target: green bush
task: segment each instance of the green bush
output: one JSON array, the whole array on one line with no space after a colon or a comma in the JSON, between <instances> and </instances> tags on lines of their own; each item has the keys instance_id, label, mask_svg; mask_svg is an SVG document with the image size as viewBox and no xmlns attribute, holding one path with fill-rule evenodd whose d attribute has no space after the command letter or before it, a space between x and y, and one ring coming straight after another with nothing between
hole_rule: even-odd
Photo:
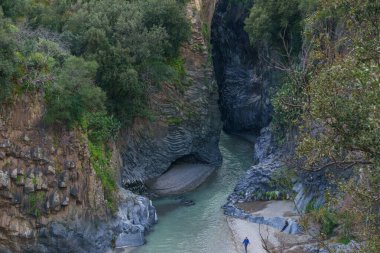
<instances>
[{"instance_id":1,"label":"green bush","mask_svg":"<svg viewBox=\"0 0 380 253\"><path fill-rule=\"evenodd\" d=\"M260 42L274 46L280 49L283 49L283 42L280 35L284 35L285 43L291 43L296 54L300 48L302 39L301 38L302 27L301 24L302 18L299 6L299 0L282 1L272 0L260 0L255 1L249 16L245 21L245 29L249 35L252 46Z\"/></svg>"},{"instance_id":2,"label":"green bush","mask_svg":"<svg viewBox=\"0 0 380 253\"><path fill-rule=\"evenodd\" d=\"M38 192L33 192L29 194L28 195L28 213L36 217L40 217L42 214L43 205L45 200L45 193L40 191Z\"/></svg>"},{"instance_id":3,"label":"green bush","mask_svg":"<svg viewBox=\"0 0 380 253\"><path fill-rule=\"evenodd\" d=\"M16 58L15 54L16 48L16 42L13 36L12 27L11 23L6 20L3 16L2 11L0 7L0 91L1 89L0 96L0 102L1 102L7 99L11 96L14 86L12 79L16 71Z\"/></svg>"},{"instance_id":4,"label":"green bush","mask_svg":"<svg viewBox=\"0 0 380 253\"><path fill-rule=\"evenodd\" d=\"M190 37L190 25L185 15L184 9L184 5L179 3L174 0L146 0L142 2L142 6L144 14L144 23L147 28L150 29L155 26L159 26L163 27L168 35L168 45L164 49L166 56L171 57L175 57L178 55L178 51L182 43Z\"/></svg>"},{"instance_id":5,"label":"green bush","mask_svg":"<svg viewBox=\"0 0 380 253\"><path fill-rule=\"evenodd\" d=\"M45 118L46 122L50 124L58 123L66 125L70 127L77 123L87 114L93 112L104 111L105 94L99 87L94 86L94 80L97 67L96 62L89 62L77 57L70 57L64 64L62 70L58 75L57 80L47 91L47 112Z\"/></svg>"},{"instance_id":6,"label":"green bush","mask_svg":"<svg viewBox=\"0 0 380 253\"><path fill-rule=\"evenodd\" d=\"M86 129L88 133L88 137L91 142L99 144L105 143L107 141L116 137L118 133L120 127L120 123L117 119L112 116L108 115L105 111L100 111L86 115L85 119L87 122L87 127Z\"/></svg>"},{"instance_id":7,"label":"green bush","mask_svg":"<svg viewBox=\"0 0 380 253\"><path fill-rule=\"evenodd\" d=\"M321 208L320 211L319 217L319 221L321 225L321 233L324 235L328 236L332 235L332 234L334 230L338 225L336 218L336 215L325 208Z\"/></svg>"},{"instance_id":8,"label":"green bush","mask_svg":"<svg viewBox=\"0 0 380 253\"><path fill-rule=\"evenodd\" d=\"M116 180L116 176L115 172L110 165L109 162L111 158L111 154L105 150L103 145L95 144L89 141L89 148L91 156L90 160L91 164L97 175L101 181L103 187L105 199L107 203L107 206L113 213L117 211L117 204L116 191L117 185Z\"/></svg>"},{"instance_id":9,"label":"green bush","mask_svg":"<svg viewBox=\"0 0 380 253\"><path fill-rule=\"evenodd\" d=\"M129 1L119 0L99 1L95 0L79 1L66 0L62 1L41 1L3 0L2 5L7 16L17 20L22 18L32 28L43 27L48 30L44 36L61 37L63 42L69 45L72 53L91 61L96 60L99 66L96 75L97 82L107 95L106 103L108 110L124 123L131 123L136 116L148 117L149 111L147 100L147 91L150 85L157 85L163 81L175 84L182 82L176 73L177 69L170 66L170 59L177 58L180 45L190 36L190 27L184 11L186 0L146 0ZM35 62L39 53L54 58L56 68L63 64L68 55L46 38L36 43L37 40L32 41L24 55L32 57L34 66L39 66L40 61ZM58 121L77 121L77 116L72 119L67 115L57 115ZM70 111L74 111L70 105L63 105L63 100L60 104ZM56 108L50 108L50 111L59 112ZM78 116L81 112L75 112Z\"/></svg>"},{"instance_id":10,"label":"green bush","mask_svg":"<svg viewBox=\"0 0 380 253\"><path fill-rule=\"evenodd\" d=\"M182 124L183 120L181 117L177 117L173 116L173 117L168 118L167 123L168 121L168 125L172 125L179 126Z\"/></svg>"}]
</instances>

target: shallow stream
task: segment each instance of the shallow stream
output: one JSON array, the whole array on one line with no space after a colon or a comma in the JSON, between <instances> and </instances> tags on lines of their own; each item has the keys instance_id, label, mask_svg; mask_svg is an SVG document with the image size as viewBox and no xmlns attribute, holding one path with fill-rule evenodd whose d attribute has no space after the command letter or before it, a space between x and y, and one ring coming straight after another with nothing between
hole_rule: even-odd
<instances>
[{"instance_id":1,"label":"shallow stream","mask_svg":"<svg viewBox=\"0 0 380 253\"><path fill-rule=\"evenodd\" d=\"M180 205L178 197L165 198L154 201L154 204L157 209L159 220L158 224L154 225L154 229L146 238L147 244L132 251L136 253L226 253L236 252L232 239L232 235L227 223L221 207L226 201L227 196L231 193L238 179L242 176L244 171L252 164L253 148L252 144L238 137L229 135L222 133L219 146L223 156L223 166L213 174L210 179L194 191L180 196L186 200L190 200L194 201L195 205L189 206Z\"/></svg>"}]
</instances>

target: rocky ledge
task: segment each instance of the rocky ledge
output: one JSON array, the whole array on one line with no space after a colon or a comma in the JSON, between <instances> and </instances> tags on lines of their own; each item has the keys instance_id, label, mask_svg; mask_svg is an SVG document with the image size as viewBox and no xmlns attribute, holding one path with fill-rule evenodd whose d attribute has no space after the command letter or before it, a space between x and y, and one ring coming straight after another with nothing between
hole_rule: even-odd
<instances>
[{"instance_id":1,"label":"rocky ledge","mask_svg":"<svg viewBox=\"0 0 380 253\"><path fill-rule=\"evenodd\" d=\"M120 188L120 200L123 204L119 208L117 213L112 219L104 221L92 221L78 220L54 221L42 227L37 230L33 240L24 239L22 243L20 238L16 247L8 248L12 244L4 245L0 245L0 252L18 252L41 253L76 252L76 253L95 252L105 252L113 248L120 248L134 246L139 246L144 244L144 234L157 220L156 212L150 200Z\"/></svg>"}]
</instances>

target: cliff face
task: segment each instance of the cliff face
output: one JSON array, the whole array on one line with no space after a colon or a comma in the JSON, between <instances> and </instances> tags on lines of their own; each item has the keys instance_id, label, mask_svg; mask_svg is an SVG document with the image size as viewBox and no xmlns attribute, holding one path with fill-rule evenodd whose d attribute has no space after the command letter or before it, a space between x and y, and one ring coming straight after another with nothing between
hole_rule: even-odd
<instances>
[{"instance_id":1,"label":"cliff face","mask_svg":"<svg viewBox=\"0 0 380 253\"><path fill-rule=\"evenodd\" d=\"M219 93L220 99L219 104L222 115L224 129L229 132L253 131L258 131L269 124L270 120L271 108L269 97L269 89L275 84L276 74L269 68L267 63L258 56L264 54L264 48L254 48L250 46L248 34L244 30L244 20L249 15L249 11L253 4L252 0L241 2L233 3L227 0L219 0L216 5L214 17L212 23L211 37L213 61L216 78L219 88Z\"/></svg>"},{"instance_id":2,"label":"cliff face","mask_svg":"<svg viewBox=\"0 0 380 253\"><path fill-rule=\"evenodd\" d=\"M12 104L0 107L0 251L11 252L103 252L112 247L137 246L144 243L144 234L157 219L155 210L150 200L121 188L117 192L119 207L113 215L108 209L101 183L90 163L90 155L86 136L78 130L66 131L60 128L48 128L43 124L44 104L43 94L38 92L17 97ZM131 186L131 183L147 181L164 173L176 161L207 164L216 168L221 164L221 156L218 148L219 136L221 129L217 87L214 78L208 50L208 33L203 27L209 27L215 1L201 1L195 0L189 2L186 14L191 21L192 33L190 42L183 46L181 53L186 71L183 87L175 87L164 82L159 90L150 90L150 106L153 116L153 120L137 119L131 128L123 129L113 150L115 173L120 175L121 186Z\"/></svg>"},{"instance_id":3,"label":"cliff face","mask_svg":"<svg viewBox=\"0 0 380 253\"><path fill-rule=\"evenodd\" d=\"M39 93L31 95L25 95L15 100L13 104L2 107L0 121L0 250L11 250L11 252L58 252L63 249L72 252L102 251L106 248L111 247L112 238L119 238L122 233L120 226L124 226L124 231L132 230L132 226L126 229L127 224L136 219L136 211L149 213L145 222L139 221L144 229L137 230L140 234L154 222L155 212L148 200L143 200L132 194L119 194L120 201L129 204L128 208L121 206L116 216L112 217L106 203L101 183L91 166L87 138L79 131L66 131L55 128L46 128L42 122L44 107L43 96ZM95 227L95 220L101 229ZM130 213L129 218L122 220Z\"/></svg>"},{"instance_id":4,"label":"cliff face","mask_svg":"<svg viewBox=\"0 0 380 253\"><path fill-rule=\"evenodd\" d=\"M23 96L12 105L6 108L2 108L0 124L0 137L1 197L1 228L7 230L6 233L27 238L32 237L35 228L48 222L45 215L52 217L57 220L63 219L73 212L77 213L78 218L95 215L100 217L106 217L106 212L102 189L100 183L90 165L87 145L80 133L75 131L67 132L56 129L46 129L41 123L44 108L41 95L34 96ZM36 218L30 220L30 216Z\"/></svg>"},{"instance_id":5,"label":"cliff face","mask_svg":"<svg viewBox=\"0 0 380 253\"><path fill-rule=\"evenodd\" d=\"M218 98L217 86L214 80L209 54L205 31L203 27L207 27L207 21L212 13L213 6L212 1L194 1L188 2L187 15L191 22L192 32L190 41L182 47L181 52L186 72L183 89L174 88L171 84L162 84L160 90L151 91L150 106L153 110L154 120L137 120L132 128L124 131L120 139L123 163L122 174L122 181L126 186L139 182L144 182L161 175L169 169L171 165L177 161L184 161L188 163L199 163L206 164L216 167L220 166L222 159L218 148L219 136L221 130L220 115L217 102ZM201 15L205 21L203 24Z\"/></svg>"}]
</instances>

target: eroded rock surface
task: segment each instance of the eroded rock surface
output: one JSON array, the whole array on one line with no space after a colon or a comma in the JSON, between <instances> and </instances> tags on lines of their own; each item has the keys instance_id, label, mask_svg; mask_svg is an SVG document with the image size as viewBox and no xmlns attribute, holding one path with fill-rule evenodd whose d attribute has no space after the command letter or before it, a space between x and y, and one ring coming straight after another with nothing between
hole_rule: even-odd
<instances>
[{"instance_id":1,"label":"eroded rock surface","mask_svg":"<svg viewBox=\"0 0 380 253\"><path fill-rule=\"evenodd\" d=\"M157 218L154 207L148 199L120 189L119 200L121 204L116 215L112 215L105 199L102 184L91 166L87 140L79 131L58 131L43 126L42 121L44 106L42 93L33 96L25 95L0 113L0 150L1 154L0 165L0 252L103 252L113 247L113 240L124 234L128 234L128 239L118 240L117 245L125 246L142 244L144 239L143 234L155 223ZM138 242L131 237L139 235L143 240Z\"/></svg>"},{"instance_id":2,"label":"eroded rock surface","mask_svg":"<svg viewBox=\"0 0 380 253\"><path fill-rule=\"evenodd\" d=\"M205 39L202 30L203 23L201 18L203 3L208 1L193 0L188 2L187 14L192 26L192 35L189 43L182 46L181 53L186 71L186 75L183 81L185 86L182 91L170 85L162 84L161 90L151 90L150 103L156 117L155 121L143 120L137 120L132 128L124 132L121 139L123 168L122 173L122 181L126 186L139 182L144 182L158 177L168 170L172 163L184 157L192 157L193 163L203 163L215 167L220 167L222 159L218 146L221 127L220 114L218 106L218 93L209 56L208 43ZM212 6L207 5L211 13Z\"/></svg>"},{"instance_id":3,"label":"eroded rock surface","mask_svg":"<svg viewBox=\"0 0 380 253\"><path fill-rule=\"evenodd\" d=\"M271 113L271 106L269 96L269 91L276 83L276 72L270 69L267 62L263 60L265 52L265 48L255 48L250 45L248 35L244 30L244 20L249 15L249 11L252 6L254 1L237 1L219 0L216 6L212 26L212 51L215 75L219 87L220 105L223 119L224 129L229 132L234 132L249 131L253 130L258 131L269 124Z\"/></svg>"},{"instance_id":4,"label":"eroded rock surface","mask_svg":"<svg viewBox=\"0 0 380 253\"><path fill-rule=\"evenodd\" d=\"M120 205L116 214L111 214L101 183L90 163L90 156L87 141L80 131L70 131L45 127L42 120L45 109L43 93L23 95L6 108L1 108L0 121L0 251L23 252L104 252L113 247L137 246L144 243L144 234L157 219L156 212L149 199L120 189ZM194 0L189 2L186 14L191 21L192 27L192 40L181 48L181 53L187 74L180 86L164 83L148 91L150 99L149 104L152 109L153 119L137 119L131 128L124 126L118 144L112 147L115 159L116 175L120 174L120 182L124 187L134 182L142 182L160 176L176 161L185 158L192 163L200 163L217 168L221 163L221 157L218 147L219 136L221 128L217 87L214 78L208 50L208 42L203 37L201 15L208 26L215 2Z\"/></svg>"}]
</instances>

